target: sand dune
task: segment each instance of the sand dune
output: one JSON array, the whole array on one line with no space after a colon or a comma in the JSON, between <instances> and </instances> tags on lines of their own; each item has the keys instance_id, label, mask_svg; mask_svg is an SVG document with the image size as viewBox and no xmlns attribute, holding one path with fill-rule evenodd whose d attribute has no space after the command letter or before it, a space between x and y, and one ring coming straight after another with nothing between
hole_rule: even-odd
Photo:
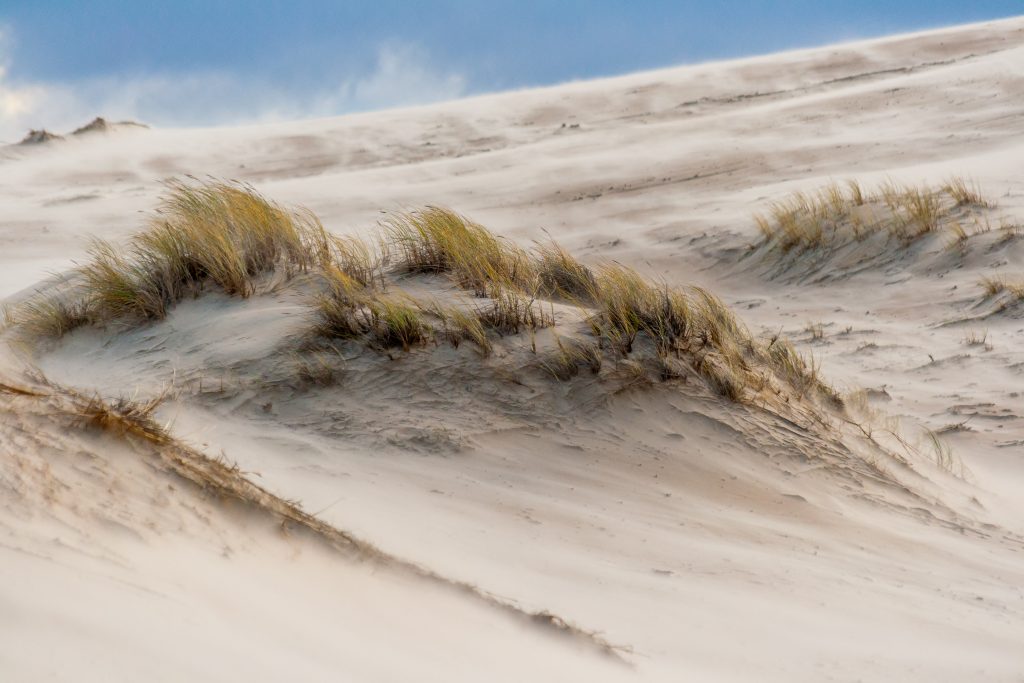
<instances>
[{"instance_id":1,"label":"sand dune","mask_svg":"<svg viewBox=\"0 0 1024 683\"><path fill-rule=\"evenodd\" d=\"M2 603L0 669L16 679L455 680L1018 680L1024 670L1024 487L1023 301L1024 195L1017 177L1024 132L1024 20L1013 20L335 119L209 130L131 129L0 151L2 294L11 312L0 390ZM487 345L451 341L447 318L426 312L424 341L384 344L368 328L353 338L325 337L314 302L331 292L318 266L294 262L255 276L245 298L208 282L150 319L100 314L56 339L25 336L23 306L57 294L71 301L89 289L74 268L88 262L90 237L106 238L122 254L169 190L160 180L191 176L239 179L286 207L308 206L331 234L375 237L379 219L428 205L451 206L525 249L553 238L599 274L602 264L624 264L697 307L700 286L718 295L740 319L728 340L709 339L711 314L695 312L668 354L649 325L628 351L616 347L600 302L547 293L531 303L550 323L488 330ZM479 311L501 299L493 288L477 293L455 267L420 273L394 254L370 297ZM790 339L826 382L812 391L770 359L775 337ZM104 401L163 399L150 417L89 419ZM557 369L565 349L592 343L600 360ZM944 187L955 177L978 187L977 202ZM734 393L715 379L724 362L743 385ZM846 180L857 181L868 199L857 201Z\"/></svg>"}]
</instances>

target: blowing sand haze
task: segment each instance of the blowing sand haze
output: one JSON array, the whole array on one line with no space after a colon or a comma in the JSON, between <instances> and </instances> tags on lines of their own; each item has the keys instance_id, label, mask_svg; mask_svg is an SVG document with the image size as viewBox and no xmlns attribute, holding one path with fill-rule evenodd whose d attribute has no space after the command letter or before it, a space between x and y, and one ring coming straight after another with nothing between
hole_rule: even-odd
<instances>
[{"instance_id":1,"label":"blowing sand haze","mask_svg":"<svg viewBox=\"0 0 1024 683\"><path fill-rule=\"evenodd\" d=\"M98 119L75 130L41 130L0 150L0 296L4 297L0 389L0 678L6 680L329 681L1023 681L1024 667L1024 18L333 118L206 128L172 128Z\"/></svg>"}]
</instances>

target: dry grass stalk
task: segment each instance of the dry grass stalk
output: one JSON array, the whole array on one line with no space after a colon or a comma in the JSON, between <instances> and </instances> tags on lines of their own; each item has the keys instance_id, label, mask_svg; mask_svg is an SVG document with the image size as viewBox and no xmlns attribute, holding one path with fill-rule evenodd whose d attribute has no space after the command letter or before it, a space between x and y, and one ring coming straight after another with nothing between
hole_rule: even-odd
<instances>
[{"instance_id":1,"label":"dry grass stalk","mask_svg":"<svg viewBox=\"0 0 1024 683\"><path fill-rule=\"evenodd\" d=\"M166 429L153 419L153 413L166 397L162 395L144 402L137 402L123 398L112 401L106 401L97 395L80 402L77 408L77 416L81 422L119 436L135 436L155 444L167 443L170 439Z\"/></svg>"}]
</instances>

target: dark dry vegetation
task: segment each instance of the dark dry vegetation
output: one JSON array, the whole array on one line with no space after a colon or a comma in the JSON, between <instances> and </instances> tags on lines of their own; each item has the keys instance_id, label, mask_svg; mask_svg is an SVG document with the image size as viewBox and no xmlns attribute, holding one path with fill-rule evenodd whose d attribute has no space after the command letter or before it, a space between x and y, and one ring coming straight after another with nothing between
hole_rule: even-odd
<instances>
[{"instance_id":1,"label":"dark dry vegetation","mask_svg":"<svg viewBox=\"0 0 1024 683\"><path fill-rule=\"evenodd\" d=\"M313 273L321 283L311 303L315 313L314 337L360 343L382 351L393 349L408 351L428 343L473 344L484 357L490 354L499 338L527 334L539 367L558 379L569 379L583 370L598 375L609 364L636 380L639 371L664 380L697 376L718 393L734 400L797 396L839 401L835 392L820 380L813 362L807 363L785 339L756 340L721 301L705 290L649 282L627 267L610 263L591 270L552 241L528 251L447 209L432 207L386 219L379 245L329 235L310 212L284 210L245 186L228 183L174 182L149 225L122 250L101 241L92 246L91 260L81 268L78 289L55 298L30 301L11 313L11 320L31 335L58 337L79 326L120 321L126 324L163 318L177 301L213 288L241 298L256 293L261 277L272 271L287 277L299 272ZM388 290L389 283L402 274L443 274L471 295L450 305L421 301ZM553 352L538 351L537 332L556 325L555 303L579 311L580 321L560 322Z\"/></svg>"},{"instance_id":2,"label":"dark dry vegetation","mask_svg":"<svg viewBox=\"0 0 1024 683\"><path fill-rule=\"evenodd\" d=\"M833 251L847 245L875 238L908 246L926 235L947 231L953 238L949 247L962 246L970 235L989 231L991 226L980 218L980 211L995 206L983 197L975 183L960 177L950 178L941 188L901 186L890 181L882 184L873 192L866 192L857 181L848 181L844 187L833 183L813 193L798 192L784 200L771 204L766 214L757 214L755 219L763 238L762 245L774 252ZM964 225L966 218L973 221L971 228Z\"/></svg>"}]
</instances>

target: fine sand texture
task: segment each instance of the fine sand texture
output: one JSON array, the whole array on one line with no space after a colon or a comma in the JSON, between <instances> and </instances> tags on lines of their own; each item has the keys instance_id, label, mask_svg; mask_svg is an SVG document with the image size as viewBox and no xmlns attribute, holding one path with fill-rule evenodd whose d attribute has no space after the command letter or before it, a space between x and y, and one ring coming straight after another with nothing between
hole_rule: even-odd
<instances>
[{"instance_id":1,"label":"fine sand texture","mask_svg":"<svg viewBox=\"0 0 1024 683\"><path fill-rule=\"evenodd\" d=\"M269 125L183 130L92 122L83 132L0 147L0 295L5 305L0 357L0 668L2 680L305 681L1024 681L1024 18L903 36L481 97L417 108Z\"/></svg>"}]
</instances>

